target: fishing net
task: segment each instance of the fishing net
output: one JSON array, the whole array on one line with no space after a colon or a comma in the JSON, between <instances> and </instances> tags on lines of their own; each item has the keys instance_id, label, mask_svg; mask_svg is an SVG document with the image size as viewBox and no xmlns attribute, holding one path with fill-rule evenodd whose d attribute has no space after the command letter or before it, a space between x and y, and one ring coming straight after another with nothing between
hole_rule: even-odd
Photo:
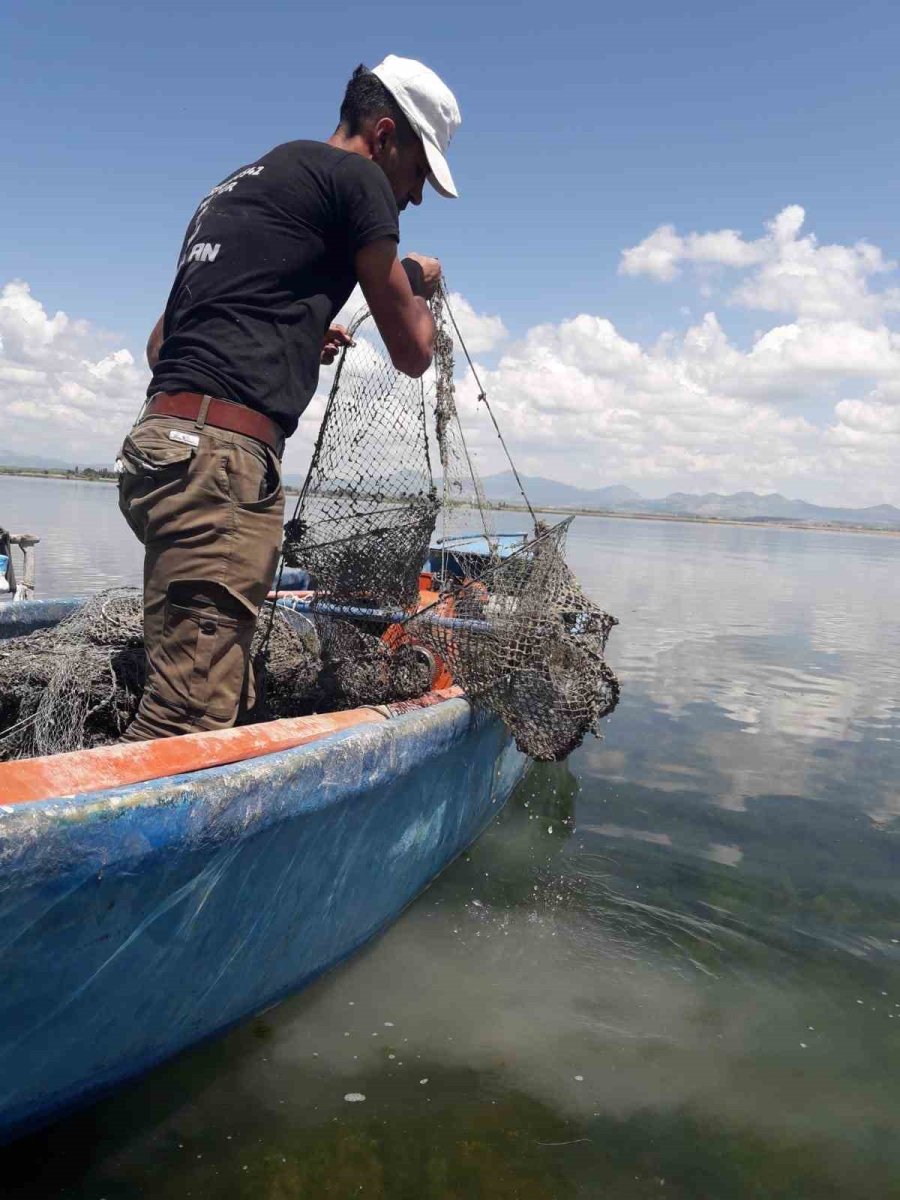
<instances>
[{"instance_id":1,"label":"fishing net","mask_svg":"<svg viewBox=\"0 0 900 1200\"><path fill-rule=\"evenodd\" d=\"M342 353L310 467L293 520L285 528L284 554L287 565L305 567L330 603L405 609L416 602L420 570L425 559L439 504L430 464L424 384L395 370L381 347L357 333L369 319L366 312L350 326L358 342L351 353Z\"/></svg>"},{"instance_id":2,"label":"fishing net","mask_svg":"<svg viewBox=\"0 0 900 1200\"><path fill-rule=\"evenodd\" d=\"M286 561L309 570L319 591L312 611L353 606L375 612L417 608L419 575L438 509L429 453L427 409L432 408L441 486L439 557L434 579L441 599L427 611L404 620L407 640L441 658L473 703L504 720L522 750L538 760L565 758L616 704L619 684L604 659L607 637L615 621L586 597L565 562L566 522L552 530L535 523L536 539L510 558L502 555L480 479L463 432L456 401L453 330L466 355L498 437L503 440L441 288L431 302L436 328L434 368L425 386L396 372L383 351L364 338L342 355L295 520L286 527ZM402 670L394 678L384 643L367 644L358 625L335 620L326 627L318 616L325 666L318 682L320 701L336 706L401 698ZM467 512L476 522L477 535L456 533ZM425 666L410 658L413 676ZM352 326L354 334L364 325L365 315Z\"/></svg>"},{"instance_id":3,"label":"fishing net","mask_svg":"<svg viewBox=\"0 0 900 1200\"><path fill-rule=\"evenodd\" d=\"M412 699L421 696L431 685L433 663L412 644L387 645L376 626L368 630L349 620L314 609L307 616L279 604L266 653L263 648L268 618L261 614L252 652L256 672L257 692L262 699L260 707L251 715L254 720L298 716Z\"/></svg>"},{"instance_id":4,"label":"fishing net","mask_svg":"<svg viewBox=\"0 0 900 1200\"><path fill-rule=\"evenodd\" d=\"M146 677L142 627L142 598L137 589L111 589L88 600L77 612L53 627L0 642L0 761L51 754L112 743L120 738L137 713ZM376 633L360 629L348 621L320 615L311 618L277 605L274 614L267 605L260 614L251 650L258 701L246 720L264 720L416 698L429 689L432 669L426 657L412 645L387 646Z\"/></svg>"},{"instance_id":5,"label":"fishing net","mask_svg":"<svg viewBox=\"0 0 900 1200\"><path fill-rule=\"evenodd\" d=\"M322 670L317 681L316 693L313 699L318 711L348 709L362 705L380 704L411 699L422 695L431 685L431 665L412 645L404 644L391 649L381 638L351 622L335 616L324 616L316 614L315 621L321 641Z\"/></svg>"},{"instance_id":6,"label":"fishing net","mask_svg":"<svg viewBox=\"0 0 900 1200\"><path fill-rule=\"evenodd\" d=\"M310 703L322 665L321 643L315 625L302 615L276 606L273 613L271 604L266 604L260 612L251 648L251 660L255 674L256 706L247 716L248 722L305 715L312 711Z\"/></svg>"},{"instance_id":7,"label":"fishing net","mask_svg":"<svg viewBox=\"0 0 900 1200\"><path fill-rule=\"evenodd\" d=\"M406 635L437 653L473 703L502 719L521 750L539 761L554 761L568 756L615 706L619 692L618 681L604 659L607 637L616 620L589 601L564 560L565 538L570 519L551 529L538 525L536 538L519 551L482 573L480 579L448 584L438 601L405 622Z\"/></svg>"},{"instance_id":8,"label":"fishing net","mask_svg":"<svg viewBox=\"0 0 900 1200\"><path fill-rule=\"evenodd\" d=\"M52 628L0 642L0 760L63 752L110 742L121 736L136 713L145 680L141 596L136 589L114 589L96 595L71 616Z\"/></svg>"}]
</instances>

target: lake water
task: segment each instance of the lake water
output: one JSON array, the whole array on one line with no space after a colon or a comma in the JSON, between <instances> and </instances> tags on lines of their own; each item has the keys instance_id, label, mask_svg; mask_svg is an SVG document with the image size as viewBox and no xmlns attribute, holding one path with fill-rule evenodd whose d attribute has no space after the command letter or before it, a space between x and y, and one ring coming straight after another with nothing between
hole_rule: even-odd
<instances>
[{"instance_id":1,"label":"lake water","mask_svg":"<svg viewBox=\"0 0 900 1200\"><path fill-rule=\"evenodd\" d=\"M3 1196L103 1198L466 1200L880 1198L900 1193L900 538L625 520L578 519L570 534L569 559L591 594L621 620L609 643L624 695L600 742L591 740L562 765L536 767L488 832L376 944L302 994L207 1046L187 1053L95 1106L0 1152ZM108 486L0 478L0 523L39 533L39 594L83 592L139 577L140 557Z\"/></svg>"}]
</instances>

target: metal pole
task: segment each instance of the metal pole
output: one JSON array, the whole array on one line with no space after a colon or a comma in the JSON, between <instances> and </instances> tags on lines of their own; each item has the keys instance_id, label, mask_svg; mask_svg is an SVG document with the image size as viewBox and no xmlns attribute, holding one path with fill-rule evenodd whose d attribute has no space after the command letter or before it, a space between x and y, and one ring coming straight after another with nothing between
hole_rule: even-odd
<instances>
[{"instance_id":1,"label":"metal pole","mask_svg":"<svg viewBox=\"0 0 900 1200\"><path fill-rule=\"evenodd\" d=\"M22 551L24 561L22 581L17 588L13 597L14 603L31 598L35 589L35 558L34 547L39 543L40 539L31 534L12 534L9 538L10 545L18 545Z\"/></svg>"}]
</instances>

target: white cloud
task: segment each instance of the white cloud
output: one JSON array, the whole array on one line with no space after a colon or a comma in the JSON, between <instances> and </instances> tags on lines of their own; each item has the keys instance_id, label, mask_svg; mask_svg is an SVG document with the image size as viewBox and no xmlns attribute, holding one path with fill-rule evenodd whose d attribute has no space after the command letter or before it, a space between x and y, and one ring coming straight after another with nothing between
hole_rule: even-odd
<instances>
[{"instance_id":1,"label":"white cloud","mask_svg":"<svg viewBox=\"0 0 900 1200\"><path fill-rule=\"evenodd\" d=\"M900 407L872 400L843 400L835 407L835 414L840 424L847 428L863 434L886 435L900 435Z\"/></svg>"},{"instance_id":2,"label":"white cloud","mask_svg":"<svg viewBox=\"0 0 900 1200\"><path fill-rule=\"evenodd\" d=\"M555 326L538 326L503 355L496 369L483 373L487 390L501 423L529 471L594 487L624 480L652 484L677 479L680 484L694 475L708 483L720 480L729 490L754 484L769 489L788 464L792 471L814 469L816 430L806 418L781 412L773 402L746 398L726 384L730 375L751 374L750 355L742 355L729 342L712 313L679 338L669 337L648 348L622 337L608 320L583 315ZM472 386L465 382L461 389L464 395ZM492 466L502 466L496 454Z\"/></svg>"},{"instance_id":3,"label":"white cloud","mask_svg":"<svg viewBox=\"0 0 900 1200\"><path fill-rule=\"evenodd\" d=\"M94 463L110 462L142 402L149 374L126 348L110 349L109 339L84 320L74 320L61 311L51 316L23 281L11 281L0 292L0 442L6 451Z\"/></svg>"},{"instance_id":4,"label":"white cloud","mask_svg":"<svg viewBox=\"0 0 900 1200\"><path fill-rule=\"evenodd\" d=\"M462 337L471 354L481 354L492 350L508 337L508 332L500 316L477 313L469 302L460 293L450 292L449 297L450 306Z\"/></svg>"},{"instance_id":5,"label":"white cloud","mask_svg":"<svg viewBox=\"0 0 900 1200\"><path fill-rule=\"evenodd\" d=\"M486 389L515 453L527 471L590 487L625 481L651 494L671 490L786 490L822 502L858 504L900 500L894 467L900 434L900 336L883 325L872 328L856 322L803 319L762 332L745 351L731 341L713 312L679 335L670 333L646 346L623 337L608 319L583 315L556 325L539 325L507 350L494 370L482 370ZM502 461L489 436L483 441L484 469L503 469ZM848 398L847 387L874 387L865 398ZM471 383L462 383L461 395L472 393Z\"/></svg>"},{"instance_id":6,"label":"white cloud","mask_svg":"<svg viewBox=\"0 0 900 1200\"><path fill-rule=\"evenodd\" d=\"M628 275L646 275L668 283L676 278L683 263L703 268L715 267L744 270L756 267L731 293L730 302L745 307L786 314L801 318L874 320L897 303L897 291L872 292L868 285L872 278L892 271L896 265L886 259L880 249L863 240L851 245L820 245L814 234L801 235L806 213L799 205L789 205L767 223L765 235L751 242L731 228L702 234L679 235L671 225L662 225L636 246L622 251L620 273Z\"/></svg>"},{"instance_id":7,"label":"white cloud","mask_svg":"<svg viewBox=\"0 0 900 1200\"><path fill-rule=\"evenodd\" d=\"M825 432L825 443L837 453L856 477L888 480L895 476L897 463L900 456L900 406L883 402L876 391L866 398L842 400L835 406L834 421ZM894 489L885 490L885 495L894 500Z\"/></svg>"},{"instance_id":8,"label":"white cloud","mask_svg":"<svg viewBox=\"0 0 900 1200\"><path fill-rule=\"evenodd\" d=\"M679 236L672 225L664 225L659 227L638 245L622 251L620 273L628 275L647 275L668 283L679 275L679 264L684 261L700 264L713 264L737 268L747 267L764 260L767 251L763 242L747 243L738 231L727 229L704 234L691 233L685 237Z\"/></svg>"}]
</instances>

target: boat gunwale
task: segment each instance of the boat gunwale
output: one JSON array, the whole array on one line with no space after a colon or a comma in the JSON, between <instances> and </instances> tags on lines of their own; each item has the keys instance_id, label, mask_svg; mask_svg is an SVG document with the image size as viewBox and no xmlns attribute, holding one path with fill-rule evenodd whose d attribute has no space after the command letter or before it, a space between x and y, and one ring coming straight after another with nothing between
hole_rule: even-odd
<instances>
[{"instance_id":1,"label":"boat gunwale","mask_svg":"<svg viewBox=\"0 0 900 1200\"><path fill-rule=\"evenodd\" d=\"M83 796L144 784L162 784L224 766L260 760L327 741L369 726L391 722L406 714L465 698L462 689L455 686L427 693L418 699L384 706L365 706L340 712L282 719L211 732L201 732L147 742L114 744L49 756L0 763L0 813L23 804L54 800L72 800Z\"/></svg>"}]
</instances>

